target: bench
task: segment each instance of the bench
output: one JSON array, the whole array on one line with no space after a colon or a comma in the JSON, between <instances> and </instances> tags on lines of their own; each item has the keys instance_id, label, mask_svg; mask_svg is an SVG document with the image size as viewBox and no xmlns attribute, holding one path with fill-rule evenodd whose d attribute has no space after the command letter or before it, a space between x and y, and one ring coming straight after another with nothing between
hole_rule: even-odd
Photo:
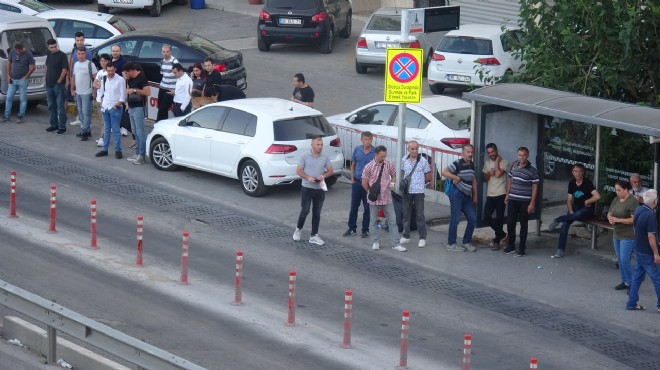
<instances>
[{"instance_id":1,"label":"bench","mask_svg":"<svg viewBox=\"0 0 660 370\"><path fill-rule=\"evenodd\" d=\"M610 230L613 230L613 225L610 224L609 221L604 221L594 217L587 220L579 221L585 224L592 226L591 249L596 249L597 239L597 229L598 227Z\"/></svg>"}]
</instances>

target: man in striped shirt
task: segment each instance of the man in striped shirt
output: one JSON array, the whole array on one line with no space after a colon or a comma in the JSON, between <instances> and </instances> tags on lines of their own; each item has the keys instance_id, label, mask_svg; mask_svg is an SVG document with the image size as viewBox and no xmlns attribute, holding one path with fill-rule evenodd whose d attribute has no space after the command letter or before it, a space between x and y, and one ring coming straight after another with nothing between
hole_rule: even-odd
<instances>
[{"instance_id":1,"label":"man in striped shirt","mask_svg":"<svg viewBox=\"0 0 660 370\"><path fill-rule=\"evenodd\" d=\"M515 251L516 231L516 222L520 220L520 240L518 250L516 257L521 257L525 256L527 234L528 232L528 218L530 214L534 213L537 193L540 179L537 168L528 161L529 151L526 147L520 147L517 152L518 160L513 163L510 170L505 200L508 206L507 211L508 220L507 224L508 244L504 251L505 254L509 254Z\"/></svg>"},{"instance_id":2,"label":"man in striped shirt","mask_svg":"<svg viewBox=\"0 0 660 370\"><path fill-rule=\"evenodd\" d=\"M163 58L161 62L161 73L162 77L159 90L158 99L158 106L157 121L168 118L170 109L173 103L174 93L176 86L177 78L174 74L172 68L174 64L179 63L178 60L171 55L171 46L167 44L163 44L161 52L162 51Z\"/></svg>"},{"instance_id":3,"label":"man in striped shirt","mask_svg":"<svg viewBox=\"0 0 660 370\"><path fill-rule=\"evenodd\" d=\"M458 251L462 252L466 250L472 252L476 251L476 248L470 244L475 226L476 220L477 188L475 177L475 169L473 161L474 147L470 144L465 144L462 149L462 157L442 170L442 175L452 181L453 185L448 195L450 200L451 212L451 218L449 226L448 243L446 249L449 251ZM456 245L457 237L457 229L461 213L465 214L468 223L462 241L462 246Z\"/></svg>"}]
</instances>

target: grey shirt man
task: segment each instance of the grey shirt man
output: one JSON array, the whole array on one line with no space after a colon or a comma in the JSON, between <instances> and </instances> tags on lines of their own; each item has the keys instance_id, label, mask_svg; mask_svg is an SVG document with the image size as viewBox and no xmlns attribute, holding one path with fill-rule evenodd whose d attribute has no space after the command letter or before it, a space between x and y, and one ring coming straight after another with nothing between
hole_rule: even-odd
<instances>
[{"instance_id":1,"label":"grey shirt man","mask_svg":"<svg viewBox=\"0 0 660 370\"><path fill-rule=\"evenodd\" d=\"M9 52L9 58L11 66L10 77L16 80L24 78L28 73L31 65L35 65L35 60L32 54L29 50L25 49L23 53L20 53L13 48Z\"/></svg>"},{"instance_id":2,"label":"grey shirt man","mask_svg":"<svg viewBox=\"0 0 660 370\"><path fill-rule=\"evenodd\" d=\"M315 178L322 176L325 172L326 168L331 167L331 163L329 157L323 153L316 157L309 153L304 154L299 161L299 166L303 168L304 173ZM302 179L302 186L313 189L321 189L318 182L310 183L304 176Z\"/></svg>"}]
</instances>

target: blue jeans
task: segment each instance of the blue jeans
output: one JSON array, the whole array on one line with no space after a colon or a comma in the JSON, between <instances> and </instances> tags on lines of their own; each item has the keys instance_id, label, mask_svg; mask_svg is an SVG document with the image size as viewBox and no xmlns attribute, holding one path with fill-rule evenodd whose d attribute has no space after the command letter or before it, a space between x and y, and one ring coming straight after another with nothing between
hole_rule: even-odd
<instances>
[{"instance_id":1,"label":"blue jeans","mask_svg":"<svg viewBox=\"0 0 660 370\"><path fill-rule=\"evenodd\" d=\"M310 211L310 205L312 208L312 225L311 236L317 235L320 223L321 213L325 197L325 192L320 189L314 189L302 187L301 194L301 211L298 219L297 226L298 230L303 228L306 218Z\"/></svg>"},{"instance_id":2,"label":"blue jeans","mask_svg":"<svg viewBox=\"0 0 660 370\"><path fill-rule=\"evenodd\" d=\"M369 232L370 212L370 208L367 201L367 193L362 186L361 179L356 179L356 182L351 187L351 199L348 223L348 229L350 230L357 231L357 222L360 203L363 206L362 233Z\"/></svg>"},{"instance_id":3,"label":"blue jeans","mask_svg":"<svg viewBox=\"0 0 660 370\"><path fill-rule=\"evenodd\" d=\"M136 107L134 108L129 108L128 112L131 124L131 130L136 140L136 151L137 155L146 156L146 137L144 127L145 120L144 107Z\"/></svg>"},{"instance_id":4,"label":"blue jeans","mask_svg":"<svg viewBox=\"0 0 660 370\"><path fill-rule=\"evenodd\" d=\"M584 207L579 209L574 209L574 212L572 214L568 213L555 219L555 222L561 222L562 226L560 232L558 244L558 249L565 250L570 226L574 221L579 221L588 219L592 217L594 213L594 207L592 206L588 207Z\"/></svg>"},{"instance_id":5,"label":"blue jeans","mask_svg":"<svg viewBox=\"0 0 660 370\"><path fill-rule=\"evenodd\" d=\"M425 193L417 193L415 194L404 194L402 198L403 208L403 237L409 240L410 236L411 220L412 210L414 209L416 213L416 222L419 238L426 240L427 236L427 231L424 211Z\"/></svg>"},{"instance_id":6,"label":"blue jeans","mask_svg":"<svg viewBox=\"0 0 660 370\"><path fill-rule=\"evenodd\" d=\"M457 228L460 220L461 212L465 215L468 223L463 238L462 243L467 244L471 242L472 237L476 222L476 211L473 202L472 197L464 194L454 186L453 186L450 192L451 218L449 226L448 244L451 245L456 244L457 236Z\"/></svg>"},{"instance_id":7,"label":"blue jeans","mask_svg":"<svg viewBox=\"0 0 660 370\"><path fill-rule=\"evenodd\" d=\"M123 112L123 108L113 108L111 109L107 109L103 112L104 126L104 138L103 151L107 152L109 147L110 138L111 130L114 137L115 149L115 153L121 152L121 136L120 129L121 117Z\"/></svg>"},{"instance_id":8,"label":"blue jeans","mask_svg":"<svg viewBox=\"0 0 660 370\"><path fill-rule=\"evenodd\" d=\"M636 306L639 299L639 289L647 274L648 274L654 286L657 300L657 308L660 309L660 267L654 263L654 259L653 255L636 252L635 254L636 258L636 262L632 278L629 295L629 299L626 305L626 309L634 309Z\"/></svg>"},{"instance_id":9,"label":"blue jeans","mask_svg":"<svg viewBox=\"0 0 660 370\"><path fill-rule=\"evenodd\" d=\"M91 112L92 108L92 94L83 94L85 95L76 94L76 103L79 115L78 115L82 123L81 126L81 131L84 133L91 133L91 120L92 116Z\"/></svg>"},{"instance_id":10,"label":"blue jeans","mask_svg":"<svg viewBox=\"0 0 660 370\"><path fill-rule=\"evenodd\" d=\"M613 238L614 249L619 263L619 268L621 276L621 281L630 286L632 278L632 272L631 257L634 249L633 246L633 240L621 240Z\"/></svg>"},{"instance_id":11,"label":"blue jeans","mask_svg":"<svg viewBox=\"0 0 660 370\"><path fill-rule=\"evenodd\" d=\"M20 102L18 116L20 117L24 117L27 107L27 97L28 79L12 79L11 83L8 86L7 95L5 104L5 108L4 117L10 117L13 103L13 99L18 89Z\"/></svg>"},{"instance_id":12,"label":"blue jeans","mask_svg":"<svg viewBox=\"0 0 660 370\"><path fill-rule=\"evenodd\" d=\"M396 216L394 207L393 203L390 203L382 206L376 205L369 205L370 209L370 223L372 231L371 232L371 238L374 243L379 242L379 234L381 230L377 227L377 223L379 207L382 207L389 227L389 234L391 242L393 247L399 245L400 239L398 229L395 227L396 223Z\"/></svg>"},{"instance_id":13,"label":"blue jeans","mask_svg":"<svg viewBox=\"0 0 660 370\"><path fill-rule=\"evenodd\" d=\"M46 88L47 92L48 109L50 112L50 127L57 129L66 129L67 115L65 105L65 84L56 84L55 86Z\"/></svg>"}]
</instances>

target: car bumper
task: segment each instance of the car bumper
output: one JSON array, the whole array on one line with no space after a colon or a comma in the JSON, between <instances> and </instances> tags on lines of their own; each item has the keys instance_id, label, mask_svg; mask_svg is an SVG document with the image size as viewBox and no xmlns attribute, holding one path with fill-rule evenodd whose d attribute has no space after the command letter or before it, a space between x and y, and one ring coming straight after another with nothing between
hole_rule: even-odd
<instances>
[{"instance_id":1,"label":"car bumper","mask_svg":"<svg viewBox=\"0 0 660 370\"><path fill-rule=\"evenodd\" d=\"M258 31L259 38L265 42L270 43L298 43L302 44L313 43L318 43L325 39L327 35L327 27L321 26L314 28L287 28L269 27L259 24Z\"/></svg>"},{"instance_id":2,"label":"car bumper","mask_svg":"<svg viewBox=\"0 0 660 370\"><path fill-rule=\"evenodd\" d=\"M261 166L264 185L268 186L283 185L291 184L295 181L299 181L300 177L296 173L297 165L292 165L284 161L272 161L266 166ZM335 175L340 176L344 163L344 157L340 150L339 153L333 158L331 158L331 162Z\"/></svg>"},{"instance_id":3,"label":"car bumper","mask_svg":"<svg viewBox=\"0 0 660 370\"><path fill-rule=\"evenodd\" d=\"M435 64L431 64L428 69L428 82L430 85L439 84L445 86L482 86L493 83L500 79L506 72L505 68L501 67L487 67L483 69L483 75L488 81L484 81L481 77L481 73L477 74L472 70L468 71L464 70L449 70L443 69ZM456 79L464 79L460 81Z\"/></svg>"},{"instance_id":4,"label":"car bumper","mask_svg":"<svg viewBox=\"0 0 660 370\"><path fill-rule=\"evenodd\" d=\"M380 66L384 66L386 62L386 55L385 51L378 52L370 51L366 49L358 48L356 51L356 61L361 64L367 65Z\"/></svg>"},{"instance_id":5,"label":"car bumper","mask_svg":"<svg viewBox=\"0 0 660 370\"><path fill-rule=\"evenodd\" d=\"M222 75L223 82L229 85L233 85L241 89L246 89L247 85L247 74L245 69L246 68L243 67L229 71L225 74Z\"/></svg>"}]
</instances>

